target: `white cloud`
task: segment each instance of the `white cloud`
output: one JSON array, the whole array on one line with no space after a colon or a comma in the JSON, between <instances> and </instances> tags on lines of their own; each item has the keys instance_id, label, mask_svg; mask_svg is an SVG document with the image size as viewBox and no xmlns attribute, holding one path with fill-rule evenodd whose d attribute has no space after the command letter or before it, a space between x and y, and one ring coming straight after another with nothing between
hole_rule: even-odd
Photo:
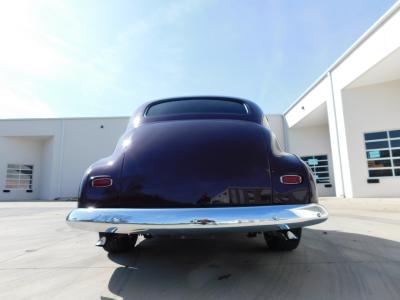
<instances>
[{"instance_id":1,"label":"white cloud","mask_svg":"<svg viewBox=\"0 0 400 300\"><path fill-rule=\"evenodd\" d=\"M57 110L62 114L69 109L65 103L74 102L82 96L85 102L83 106L90 107L90 111L106 111L110 102L105 103L100 100L114 97L128 99L138 97L139 91L151 91L155 88L150 83L154 73L169 80L157 84L171 85L180 81L183 71L182 59L184 48L179 38L165 41L156 47L153 46L162 36L164 26L174 26L190 19L191 14L205 6L205 2L200 0L174 1L150 11L143 17L132 21L108 40L100 38L96 48L89 43L84 42L86 34L96 32L75 14L79 8L67 2L55 2L43 0L38 4L29 0L5 1L0 0L0 35L2 39L0 50L0 118L52 117L56 115L46 102L37 95L44 94L52 98L52 103L57 103ZM70 24L67 33L58 30L66 24ZM66 95L74 95L67 101L59 101ZM49 12L56 12L57 18L49 18ZM86 32L82 33L82 28L87 28ZM32 85L26 86L26 81ZM63 89L67 91L63 95Z\"/></svg>"},{"instance_id":2,"label":"white cloud","mask_svg":"<svg viewBox=\"0 0 400 300\"><path fill-rule=\"evenodd\" d=\"M194 11L198 10L205 7L205 6L209 4L209 1L203 0L189 0L191 1L185 0L178 1L174 0L176 1L171 2L163 14L164 15L166 20L170 22L175 22L179 19L190 14Z\"/></svg>"},{"instance_id":3,"label":"white cloud","mask_svg":"<svg viewBox=\"0 0 400 300\"><path fill-rule=\"evenodd\" d=\"M28 95L19 95L14 91L9 88L0 85L0 119L19 118L47 118L56 117L55 113L45 102L35 99Z\"/></svg>"},{"instance_id":4,"label":"white cloud","mask_svg":"<svg viewBox=\"0 0 400 300\"><path fill-rule=\"evenodd\" d=\"M33 2L27 1L5 2L0 2L0 34L2 41L0 49L0 65L3 71L10 70L16 72L38 76L52 77L64 66L68 66L70 62L53 47L37 29L37 23L33 15Z\"/></svg>"}]
</instances>

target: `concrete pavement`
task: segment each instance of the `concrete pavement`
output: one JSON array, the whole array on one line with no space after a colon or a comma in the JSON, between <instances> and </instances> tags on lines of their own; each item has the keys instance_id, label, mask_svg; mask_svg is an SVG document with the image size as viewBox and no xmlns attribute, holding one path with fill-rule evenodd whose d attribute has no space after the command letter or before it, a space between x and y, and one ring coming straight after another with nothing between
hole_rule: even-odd
<instances>
[{"instance_id":1,"label":"concrete pavement","mask_svg":"<svg viewBox=\"0 0 400 300\"><path fill-rule=\"evenodd\" d=\"M141 239L133 253L109 256L100 248L94 247L97 237L96 233L87 232L70 229L64 222L67 212L77 204L70 202L0 202L0 299L201 299L400 299L400 199L325 199L321 202L327 207L331 215L328 221L304 230L301 244L297 250L289 253L268 252L261 236L247 239L243 234L217 236L209 238L197 237L183 239L175 238L157 238L146 240Z\"/></svg>"}]
</instances>

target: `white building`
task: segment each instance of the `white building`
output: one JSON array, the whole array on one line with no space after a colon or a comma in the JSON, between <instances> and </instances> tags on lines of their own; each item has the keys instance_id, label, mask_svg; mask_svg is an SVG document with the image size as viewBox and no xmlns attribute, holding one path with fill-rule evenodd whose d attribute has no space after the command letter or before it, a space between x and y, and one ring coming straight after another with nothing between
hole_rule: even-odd
<instances>
[{"instance_id":1,"label":"white building","mask_svg":"<svg viewBox=\"0 0 400 300\"><path fill-rule=\"evenodd\" d=\"M86 168L95 161L112 153L119 137L125 131L128 120L128 116L118 118L87 118L51 119L0 120L0 200L17 199L50 199L76 197L78 192L80 181ZM20 172L15 169L24 170Z\"/></svg>"},{"instance_id":2,"label":"white building","mask_svg":"<svg viewBox=\"0 0 400 300\"><path fill-rule=\"evenodd\" d=\"M286 145L289 151L305 156L325 154L328 158L329 174L334 189L319 184L320 195L332 195L350 197L389 197L400 196L400 120L400 2L398 2L383 16L310 87L284 114L287 127Z\"/></svg>"},{"instance_id":3,"label":"white building","mask_svg":"<svg viewBox=\"0 0 400 300\"><path fill-rule=\"evenodd\" d=\"M285 149L302 157L313 169L317 178L319 195L323 196L366 197L400 197L400 2L398 2L383 16L312 85L283 115L268 115L271 126ZM17 199L49 199L77 197L80 180L85 170L93 161L111 154L118 139L125 129L129 117L113 118L26 119L22 120L0 120L0 200Z\"/></svg>"}]
</instances>

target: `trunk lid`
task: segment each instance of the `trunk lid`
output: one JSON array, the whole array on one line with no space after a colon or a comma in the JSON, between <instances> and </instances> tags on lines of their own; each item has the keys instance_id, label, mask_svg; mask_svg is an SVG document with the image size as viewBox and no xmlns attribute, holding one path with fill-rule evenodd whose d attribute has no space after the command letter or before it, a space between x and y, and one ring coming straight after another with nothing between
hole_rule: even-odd
<instances>
[{"instance_id":1,"label":"trunk lid","mask_svg":"<svg viewBox=\"0 0 400 300\"><path fill-rule=\"evenodd\" d=\"M148 207L189 207L249 205L263 205L271 203L271 182L268 158L269 144L268 131L259 124L247 121L229 120L180 120L149 123L132 130L131 137L131 144L126 151L121 173L120 190L120 205L127 208Z\"/></svg>"}]
</instances>

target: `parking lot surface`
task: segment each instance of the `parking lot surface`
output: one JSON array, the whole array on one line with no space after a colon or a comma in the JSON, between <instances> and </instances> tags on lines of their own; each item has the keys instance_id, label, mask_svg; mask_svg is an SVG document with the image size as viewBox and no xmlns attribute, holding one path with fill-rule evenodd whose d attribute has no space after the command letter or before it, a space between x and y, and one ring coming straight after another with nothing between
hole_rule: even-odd
<instances>
[{"instance_id":1,"label":"parking lot surface","mask_svg":"<svg viewBox=\"0 0 400 300\"><path fill-rule=\"evenodd\" d=\"M0 299L400 299L400 199L337 199L331 198L320 201L329 209L330 217L327 222L305 229L299 249L288 253L269 252L261 235L254 238L247 238L244 234L218 235L209 238L201 237L139 239L136 249L129 254L109 255L102 249L94 246L98 234L70 229L65 222L65 215L77 204L72 202L0 202Z\"/></svg>"}]
</instances>

